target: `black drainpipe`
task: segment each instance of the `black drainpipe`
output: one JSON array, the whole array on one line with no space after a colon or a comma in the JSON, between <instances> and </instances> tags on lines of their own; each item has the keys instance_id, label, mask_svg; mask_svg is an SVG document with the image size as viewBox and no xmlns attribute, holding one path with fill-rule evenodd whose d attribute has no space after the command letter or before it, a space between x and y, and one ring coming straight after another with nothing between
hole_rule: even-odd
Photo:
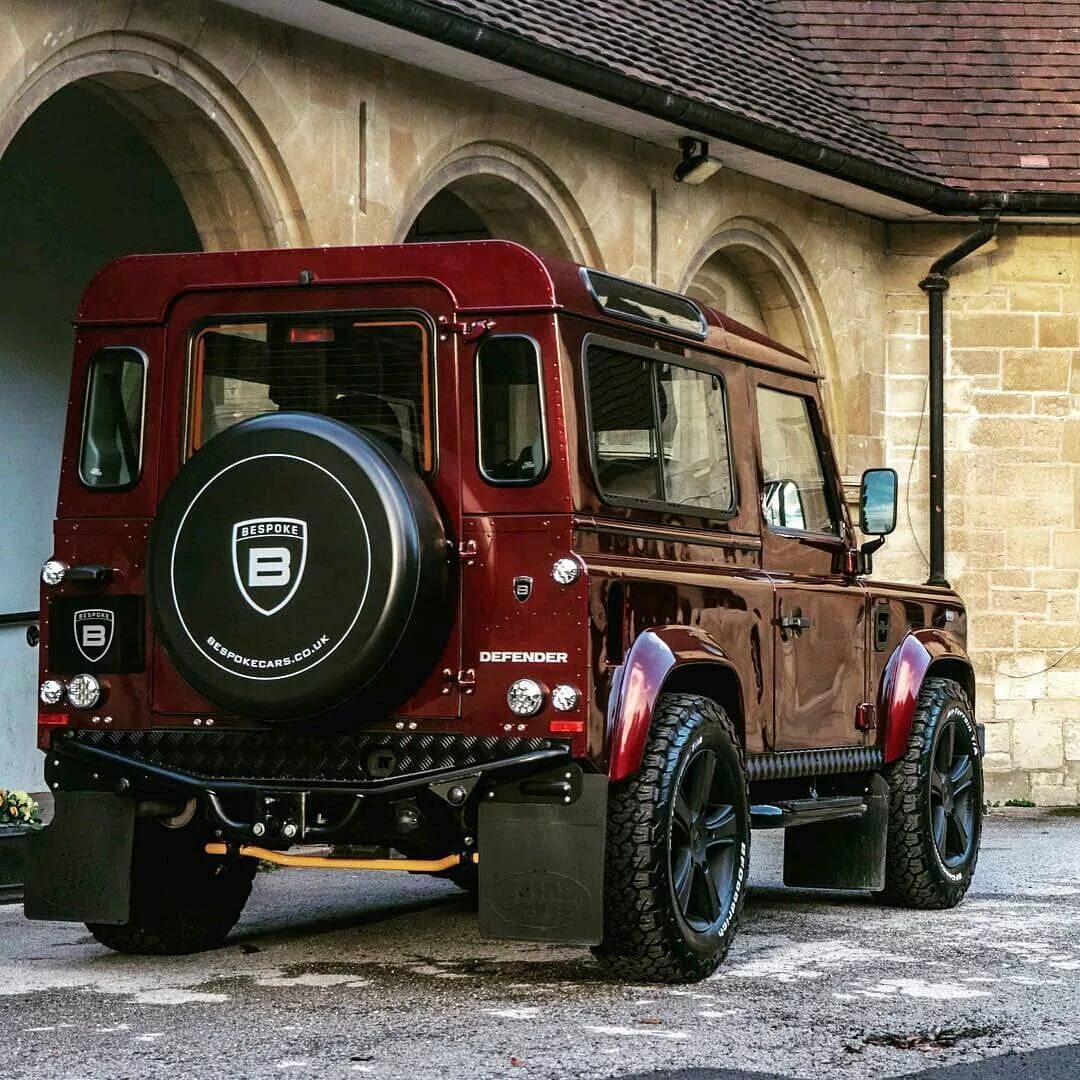
<instances>
[{"instance_id":1,"label":"black drainpipe","mask_svg":"<svg viewBox=\"0 0 1080 1080\"><path fill-rule=\"evenodd\" d=\"M930 477L930 562L928 584L949 587L944 573L944 509L945 487L944 464L944 298L949 286L949 272L960 261L993 238L996 233L1000 211L994 210L981 215L978 229L935 261L919 286L928 295L929 315L929 425Z\"/></svg>"}]
</instances>

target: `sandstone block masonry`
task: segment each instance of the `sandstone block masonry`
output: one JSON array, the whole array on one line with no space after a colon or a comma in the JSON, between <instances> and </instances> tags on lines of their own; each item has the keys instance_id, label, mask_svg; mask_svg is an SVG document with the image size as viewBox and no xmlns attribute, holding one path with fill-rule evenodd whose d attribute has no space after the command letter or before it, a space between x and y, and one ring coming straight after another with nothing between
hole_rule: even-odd
<instances>
[{"instance_id":1,"label":"sandstone block masonry","mask_svg":"<svg viewBox=\"0 0 1080 1080\"><path fill-rule=\"evenodd\" d=\"M1041 805L1075 805L1080 799L1080 519L1080 229L1003 226L995 242L956 267L947 299L947 577L967 601L978 684L978 715L988 725L987 778L990 799L1030 799ZM885 301L890 313L884 424L888 459L901 473L903 527L883 554L882 571L910 579L926 572L921 541L926 534L927 436L925 409L926 301L910 274L891 274ZM963 234L955 228L890 226L888 240L890 263L909 267L917 257L925 268Z\"/></svg>"}]
</instances>

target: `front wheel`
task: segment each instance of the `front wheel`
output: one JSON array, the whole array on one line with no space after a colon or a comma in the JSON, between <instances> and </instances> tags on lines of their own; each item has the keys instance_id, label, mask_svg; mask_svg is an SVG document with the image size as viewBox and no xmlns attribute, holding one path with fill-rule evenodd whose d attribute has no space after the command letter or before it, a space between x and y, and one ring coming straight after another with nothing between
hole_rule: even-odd
<instances>
[{"instance_id":1,"label":"front wheel","mask_svg":"<svg viewBox=\"0 0 1080 1080\"><path fill-rule=\"evenodd\" d=\"M124 925L86 924L92 935L106 947L122 953L160 955L192 953L218 947L236 923L250 893L257 865L254 859L206 855L203 847L210 836L206 826L197 820L180 829L169 828L156 821L137 822L133 850L130 917Z\"/></svg>"},{"instance_id":2,"label":"front wheel","mask_svg":"<svg viewBox=\"0 0 1080 1080\"><path fill-rule=\"evenodd\" d=\"M886 886L880 897L886 902L919 909L945 909L959 904L970 884L978 857L983 811L983 778L977 731L968 697L960 685L951 679L930 677L925 680L919 696L907 751L886 774L890 789L889 821L886 854Z\"/></svg>"},{"instance_id":3,"label":"front wheel","mask_svg":"<svg viewBox=\"0 0 1080 1080\"><path fill-rule=\"evenodd\" d=\"M695 981L714 972L726 955L735 934L746 886L750 842L748 798L742 750L728 714L712 700L692 694L668 693L658 699L640 772L610 792L604 894L604 939L594 952L612 976L637 981L676 983Z\"/></svg>"}]
</instances>

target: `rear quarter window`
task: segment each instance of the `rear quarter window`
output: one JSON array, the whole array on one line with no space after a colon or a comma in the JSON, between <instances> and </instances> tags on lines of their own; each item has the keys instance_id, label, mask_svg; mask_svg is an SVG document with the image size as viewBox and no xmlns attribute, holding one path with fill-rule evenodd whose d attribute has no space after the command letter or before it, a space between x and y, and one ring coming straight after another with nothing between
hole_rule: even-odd
<instances>
[{"instance_id":1,"label":"rear quarter window","mask_svg":"<svg viewBox=\"0 0 1080 1080\"><path fill-rule=\"evenodd\" d=\"M135 484L141 473L147 360L145 354L133 347L110 347L98 351L90 361L79 462L79 478L86 487L99 490L123 490Z\"/></svg>"},{"instance_id":2,"label":"rear quarter window","mask_svg":"<svg viewBox=\"0 0 1080 1080\"><path fill-rule=\"evenodd\" d=\"M540 356L538 346L532 339L517 334L486 338L477 352L477 400L479 463L481 473L487 482L498 485L523 485L537 482L546 471L547 455L540 377Z\"/></svg>"}]
</instances>

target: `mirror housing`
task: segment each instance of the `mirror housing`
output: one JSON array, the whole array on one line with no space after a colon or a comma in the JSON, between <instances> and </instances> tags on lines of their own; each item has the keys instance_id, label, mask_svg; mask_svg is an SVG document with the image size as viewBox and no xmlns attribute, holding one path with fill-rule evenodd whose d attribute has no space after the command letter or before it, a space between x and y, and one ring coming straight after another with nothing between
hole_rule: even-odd
<instances>
[{"instance_id":1,"label":"mirror housing","mask_svg":"<svg viewBox=\"0 0 1080 1080\"><path fill-rule=\"evenodd\" d=\"M859 528L864 534L882 538L896 530L898 479L896 471L890 468L868 469L863 473L860 486L859 509Z\"/></svg>"}]
</instances>

